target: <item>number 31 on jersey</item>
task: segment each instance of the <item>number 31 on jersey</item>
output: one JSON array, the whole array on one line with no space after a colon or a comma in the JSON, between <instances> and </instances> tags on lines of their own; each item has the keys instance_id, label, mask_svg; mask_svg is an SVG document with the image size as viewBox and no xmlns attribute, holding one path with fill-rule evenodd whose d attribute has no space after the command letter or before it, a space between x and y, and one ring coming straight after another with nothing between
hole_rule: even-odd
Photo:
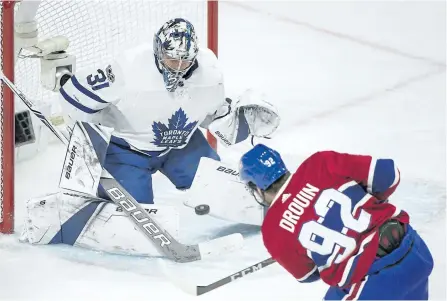
<instances>
[{"instance_id":1,"label":"number 31 on jersey","mask_svg":"<svg viewBox=\"0 0 447 301\"><path fill-rule=\"evenodd\" d=\"M97 74L92 74L87 76L86 79L87 83L91 86L92 90L96 91L110 86L110 82L114 82L115 78L114 74L113 74L111 66L110 65L108 65L104 72L102 69L97 69Z\"/></svg>"}]
</instances>

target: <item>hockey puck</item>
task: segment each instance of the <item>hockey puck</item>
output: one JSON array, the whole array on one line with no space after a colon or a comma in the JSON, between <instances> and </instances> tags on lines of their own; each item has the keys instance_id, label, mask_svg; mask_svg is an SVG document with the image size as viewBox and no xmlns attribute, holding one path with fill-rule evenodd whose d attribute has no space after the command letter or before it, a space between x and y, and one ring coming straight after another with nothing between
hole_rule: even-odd
<instances>
[{"instance_id":1,"label":"hockey puck","mask_svg":"<svg viewBox=\"0 0 447 301\"><path fill-rule=\"evenodd\" d=\"M208 205L202 204L204 205L199 205L195 207L195 213L198 215L204 215L209 213L210 211L210 206Z\"/></svg>"}]
</instances>

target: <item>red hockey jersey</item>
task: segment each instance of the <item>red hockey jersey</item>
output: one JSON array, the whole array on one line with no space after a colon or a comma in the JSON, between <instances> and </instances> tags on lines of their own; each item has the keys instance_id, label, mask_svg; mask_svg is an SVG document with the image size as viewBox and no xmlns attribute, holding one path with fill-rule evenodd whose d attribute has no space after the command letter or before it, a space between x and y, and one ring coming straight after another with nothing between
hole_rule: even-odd
<instances>
[{"instance_id":1,"label":"red hockey jersey","mask_svg":"<svg viewBox=\"0 0 447 301\"><path fill-rule=\"evenodd\" d=\"M400 174L392 159L374 159L370 156L344 154L331 151L317 152L303 162L277 195L266 215L262 227L262 233L265 246L273 258L297 279L302 282L311 282L320 278L329 285L345 287L357 282L364 277L375 258L378 246L378 228L386 221L392 218L405 223L410 222L407 213L384 201L393 193L400 181Z\"/></svg>"}]
</instances>

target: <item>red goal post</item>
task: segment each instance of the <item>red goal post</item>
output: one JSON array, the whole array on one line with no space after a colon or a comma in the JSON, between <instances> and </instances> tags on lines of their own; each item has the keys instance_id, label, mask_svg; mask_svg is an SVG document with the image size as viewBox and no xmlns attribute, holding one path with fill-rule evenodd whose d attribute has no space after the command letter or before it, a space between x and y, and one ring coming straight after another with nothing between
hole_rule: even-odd
<instances>
[{"instance_id":1,"label":"red goal post","mask_svg":"<svg viewBox=\"0 0 447 301\"><path fill-rule=\"evenodd\" d=\"M202 45L206 45L218 55L218 2L209 0L195 1L181 1L177 2L161 0L155 1L136 0L126 1L94 0L94 2L85 0L65 1L43 0L2 1L0 8L0 56L1 60L0 69L9 79L16 83L23 92L37 103L46 101L54 97L54 93L46 91L40 85L40 75L38 62L27 59L17 58L14 49L14 22L19 18L29 17L29 11L24 16L20 15L20 6L25 5L35 6L34 19L38 23L39 40L58 35L68 36L70 43L69 52L75 54L77 58L77 68L90 64L98 56L104 57L104 53L116 54L123 46L127 47L139 42L152 42L152 35L168 18L183 17L190 20L194 24ZM14 137L14 94L2 83L0 98L0 123L1 127L0 144L1 165L0 170L0 233L12 233L14 229L14 156L15 152ZM216 139L208 132L207 139L212 147L216 149Z\"/></svg>"}]
</instances>

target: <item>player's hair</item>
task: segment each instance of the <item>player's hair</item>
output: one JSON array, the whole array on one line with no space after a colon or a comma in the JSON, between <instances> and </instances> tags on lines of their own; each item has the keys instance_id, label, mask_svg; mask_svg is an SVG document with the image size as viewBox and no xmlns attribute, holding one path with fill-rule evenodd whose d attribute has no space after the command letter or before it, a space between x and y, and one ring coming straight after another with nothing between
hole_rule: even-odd
<instances>
[{"instance_id":1,"label":"player's hair","mask_svg":"<svg viewBox=\"0 0 447 301\"><path fill-rule=\"evenodd\" d=\"M283 175L276 181L270 186L265 190L265 192L271 194L276 195L276 194L283 186L291 174L288 170L284 175Z\"/></svg>"}]
</instances>

